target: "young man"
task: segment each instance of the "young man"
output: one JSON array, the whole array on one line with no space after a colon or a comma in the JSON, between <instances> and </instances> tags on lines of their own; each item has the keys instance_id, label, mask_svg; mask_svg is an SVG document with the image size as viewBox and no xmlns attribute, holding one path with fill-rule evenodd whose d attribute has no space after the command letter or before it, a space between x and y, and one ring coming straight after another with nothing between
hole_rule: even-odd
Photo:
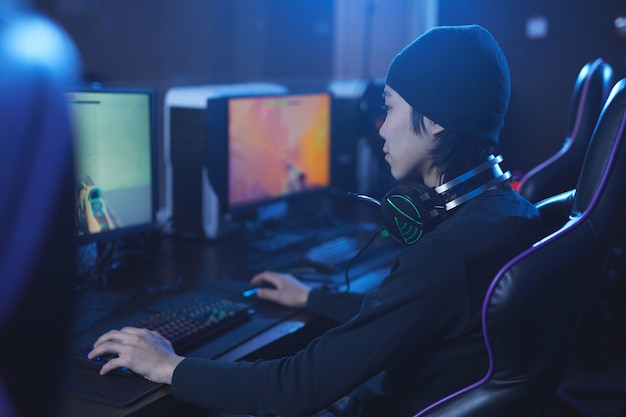
<instances>
[{"instance_id":1,"label":"young man","mask_svg":"<svg viewBox=\"0 0 626 417\"><path fill-rule=\"evenodd\" d=\"M342 321L292 357L252 362L227 363L177 356L167 341L153 332L132 328L110 331L96 341L92 357L113 351L120 356L103 367L102 374L123 365L153 381L171 384L174 396L183 401L239 413L290 416L310 414L349 394L349 400L341 416L411 416L436 400L480 379L487 370L487 355L481 332L481 303L491 280L505 263L540 237L541 222L536 208L517 194L504 182L485 191L449 212L441 223L399 254L383 283L363 297L308 288L290 275L266 272L253 277L252 283L270 282L277 288L260 290L257 296L291 306L304 306ZM509 102L510 82L506 59L493 37L480 26L436 27L416 39L395 57L388 71L384 96L387 117L380 130L385 158L395 179L420 183L429 188L437 187L485 162L496 144Z\"/></svg>"}]
</instances>

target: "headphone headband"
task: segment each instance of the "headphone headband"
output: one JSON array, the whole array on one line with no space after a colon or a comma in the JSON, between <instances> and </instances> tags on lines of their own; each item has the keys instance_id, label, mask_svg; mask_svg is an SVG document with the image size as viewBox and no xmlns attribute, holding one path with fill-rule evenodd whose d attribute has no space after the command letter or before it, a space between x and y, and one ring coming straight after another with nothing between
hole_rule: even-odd
<instances>
[{"instance_id":1,"label":"headphone headband","mask_svg":"<svg viewBox=\"0 0 626 417\"><path fill-rule=\"evenodd\" d=\"M459 184L472 178L478 174L495 165L496 165L503 160L501 154L496 157L490 154L486 161L476 167L475 168L464 173L442 185L435 187L435 190L439 195Z\"/></svg>"},{"instance_id":2,"label":"headphone headband","mask_svg":"<svg viewBox=\"0 0 626 417\"><path fill-rule=\"evenodd\" d=\"M511 178L511 173L508 171L503 173L499 165L503 159L501 155L496 156L490 155L487 160L473 169L439 186L434 189L437 194L442 196L445 202L445 207L446 211L450 210L456 207L487 190ZM490 169L490 175L483 175L490 179L481 184L479 176ZM463 189L455 192L455 188L463 184ZM475 181L469 181L475 178Z\"/></svg>"}]
</instances>

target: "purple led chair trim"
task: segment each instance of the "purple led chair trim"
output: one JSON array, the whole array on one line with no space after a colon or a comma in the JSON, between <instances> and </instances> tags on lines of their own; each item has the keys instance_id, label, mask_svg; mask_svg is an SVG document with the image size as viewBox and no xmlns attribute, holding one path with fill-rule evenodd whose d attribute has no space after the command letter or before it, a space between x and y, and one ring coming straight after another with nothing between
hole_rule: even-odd
<instances>
[{"instance_id":1,"label":"purple led chair trim","mask_svg":"<svg viewBox=\"0 0 626 417\"><path fill-rule=\"evenodd\" d=\"M571 144L578 134L580 128L583 110L587 98L589 87L592 77L588 75L595 72L602 62L599 58L592 63L592 64L583 83L581 95L578 105L574 126L570 135L569 136L570 142L568 147L563 147L556 153L546 160L539 164L524 175L520 181L519 188L521 189L525 182L536 173L542 170L553 163L563 155L571 145Z\"/></svg>"}]
</instances>

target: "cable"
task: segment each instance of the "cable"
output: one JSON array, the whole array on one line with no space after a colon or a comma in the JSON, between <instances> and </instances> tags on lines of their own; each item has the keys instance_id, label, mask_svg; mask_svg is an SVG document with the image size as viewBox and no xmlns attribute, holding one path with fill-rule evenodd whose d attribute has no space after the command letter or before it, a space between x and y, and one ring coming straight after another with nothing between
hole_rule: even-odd
<instances>
[{"instance_id":1,"label":"cable","mask_svg":"<svg viewBox=\"0 0 626 417\"><path fill-rule=\"evenodd\" d=\"M374 233L367 243L362 247L348 263L345 268L344 273L346 285L346 292L350 292L350 286L349 269L354 262L373 242L378 235L384 230L385 226L380 226ZM374 198L366 195L353 192L347 192L347 196L355 198L359 200L368 202L381 207L381 202Z\"/></svg>"},{"instance_id":2,"label":"cable","mask_svg":"<svg viewBox=\"0 0 626 417\"><path fill-rule=\"evenodd\" d=\"M384 229L384 226L380 226L373 234L368 241L350 260L346 266L344 272L345 280L346 284L346 288L345 292L350 292L350 285L349 270L351 266L358 257L369 247Z\"/></svg>"}]
</instances>

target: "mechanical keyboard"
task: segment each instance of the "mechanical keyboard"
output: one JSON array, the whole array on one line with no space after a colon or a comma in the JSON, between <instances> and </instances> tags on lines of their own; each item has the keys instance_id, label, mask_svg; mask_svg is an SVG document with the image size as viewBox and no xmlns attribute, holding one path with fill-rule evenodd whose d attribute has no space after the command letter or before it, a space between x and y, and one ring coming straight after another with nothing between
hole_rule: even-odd
<instances>
[{"instance_id":1,"label":"mechanical keyboard","mask_svg":"<svg viewBox=\"0 0 626 417\"><path fill-rule=\"evenodd\" d=\"M306 250L304 257L305 261L323 269L333 271L338 267L343 265L355 256L360 249L360 242L358 238L354 236L340 236L318 244Z\"/></svg>"},{"instance_id":2,"label":"mechanical keyboard","mask_svg":"<svg viewBox=\"0 0 626 417\"><path fill-rule=\"evenodd\" d=\"M192 303L177 309L169 309L158 312L145 319L135 322L133 326L157 331L171 342L175 350L180 353L188 349L199 342L209 339L228 329L249 319L253 312L247 304L206 295L196 298ZM87 358L87 354L91 350L92 346L82 346L77 356L81 365L98 369L116 355L107 355L92 359ZM128 375L129 371L121 368L117 373Z\"/></svg>"},{"instance_id":3,"label":"mechanical keyboard","mask_svg":"<svg viewBox=\"0 0 626 417\"><path fill-rule=\"evenodd\" d=\"M306 242L315 238L317 234L313 231L309 231L287 232L283 231L281 232L276 232L268 236L265 236L249 243L251 248L265 253L272 253L305 243Z\"/></svg>"}]
</instances>

